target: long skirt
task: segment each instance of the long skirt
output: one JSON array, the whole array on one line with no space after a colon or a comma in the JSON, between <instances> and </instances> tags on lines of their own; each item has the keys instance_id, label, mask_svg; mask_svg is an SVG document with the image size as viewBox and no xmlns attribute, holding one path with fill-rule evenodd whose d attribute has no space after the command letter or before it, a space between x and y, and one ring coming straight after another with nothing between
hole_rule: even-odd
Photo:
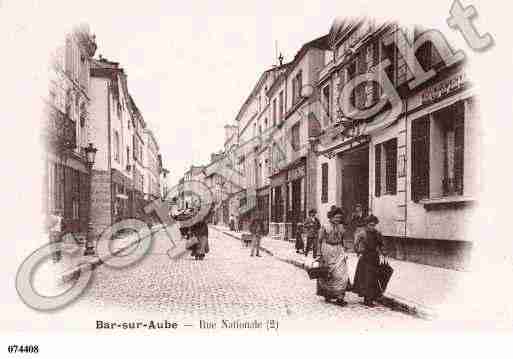
<instances>
[{"instance_id":1,"label":"long skirt","mask_svg":"<svg viewBox=\"0 0 513 359\"><path fill-rule=\"evenodd\" d=\"M303 236L301 234L297 234L296 237L295 243L295 247L296 251L302 250L304 249L304 245Z\"/></svg>"},{"instance_id":2,"label":"long skirt","mask_svg":"<svg viewBox=\"0 0 513 359\"><path fill-rule=\"evenodd\" d=\"M349 283L349 279L346 254L342 245L331 245L324 242L321 248L321 257L320 264L328 266L331 273L327 278L319 278L317 281L317 295L330 299L334 298L337 299L343 299Z\"/></svg>"},{"instance_id":3,"label":"long skirt","mask_svg":"<svg viewBox=\"0 0 513 359\"><path fill-rule=\"evenodd\" d=\"M209 247L208 236L201 236L198 238L198 242L197 245L195 249L195 254L198 255L204 255L209 252Z\"/></svg>"},{"instance_id":4,"label":"long skirt","mask_svg":"<svg viewBox=\"0 0 513 359\"><path fill-rule=\"evenodd\" d=\"M377 272L379 261L379 254L375 251L370 252L364 252L362 256L359 258L356 269L353 286L353 291L360 296L374 301L381 294L380 291L377 278Z\"/></svg>"}]
</instances>

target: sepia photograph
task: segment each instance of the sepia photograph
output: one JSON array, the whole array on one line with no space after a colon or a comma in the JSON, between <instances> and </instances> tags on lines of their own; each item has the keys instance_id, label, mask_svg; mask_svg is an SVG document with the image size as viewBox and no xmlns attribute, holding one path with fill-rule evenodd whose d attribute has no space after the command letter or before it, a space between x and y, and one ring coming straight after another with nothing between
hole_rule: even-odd
<instances>
[{"instance_id":1,"label":"sepia photograph","mask_svg":"<svg viewBox=\"0 0 513 359\"><path fill-rule=\"evenodd\" d=\"M83 353L97 354L94 343L107 333L123 337L129 357L132 337L182 335L330 335L381 334L420 333L420 341L436 333L513 329L512 252L509 223L511 192L508 139L510 129L512 43L508 35L497 32L507 24L499 9L480 1L387 2L369 1L250 3L99 2L5 1L0 1L5 62L2 93L5 100L4 135L5 243L1 332L49 335L54 332L92 336ZM5 343L4 354L57 354L56 344L22 336ZM58 356L71 354L60 347Z\"/></svg>"}]
</instances>

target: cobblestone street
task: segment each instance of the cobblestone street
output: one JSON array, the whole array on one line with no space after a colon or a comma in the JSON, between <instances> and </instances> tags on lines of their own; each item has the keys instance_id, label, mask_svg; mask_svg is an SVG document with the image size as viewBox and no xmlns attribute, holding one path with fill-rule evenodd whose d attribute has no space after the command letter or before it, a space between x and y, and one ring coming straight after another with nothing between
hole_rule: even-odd
<instances>
[{"instance_id":1,"label":"cobblestone street","mask_svg":"<svg viewBox=\"0 0 513 359\"><path fill-rule=\"evenodd\" d=\"M350 292L346 298L350 305L343 308L326 302L315 294L315 282L308 279L304 271L261 252L262 257L249 257L249 248L243 248L237 240L210 229L210 252L204 261L194 261L192 257L186 256L178 260L170 260L166 253L170 246L166 236L156 236L151 252L139 263L129 268L115 269L103 266L97 269L92 284L75 305L75 309L85 306L110 313L118 311L160 315L165 313L167 317L186 319L227 319L231 320L242 319L333 320L344 324L344 328L376 328L393 325L408 326L422 321L402 313L392 311L384 307L367 308L360 304L361 299Z\"/></svg>"}]
</instances>

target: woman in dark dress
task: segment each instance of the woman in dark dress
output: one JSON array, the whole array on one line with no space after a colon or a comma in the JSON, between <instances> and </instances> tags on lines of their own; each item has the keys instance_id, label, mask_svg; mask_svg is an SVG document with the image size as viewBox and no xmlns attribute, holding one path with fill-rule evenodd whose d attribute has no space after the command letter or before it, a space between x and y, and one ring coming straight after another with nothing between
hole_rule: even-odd
<instances>
[{"instance_id":1,"label":"woman in dark dress","mask_svg":"<svg viewBox=\"0 0 513 359\"><path fill-rule=\"evenodd\" d=\"M191 232L192 236L196 238L198 242L193 249L193 254L196 260L204 260L205 254L209 252L208 233L208 227L206 219L198 222L194 224L191 228Z\"/></svg>"},{"instance_id":2,"label":"woman in dark dress","mask_svg":"<svg viewBox=\"0 0 513 359\"><path fill-rule=\"evenodd\" d=\"M374 306L374 302L381 294L381 292L378 284L377 273L379 262L379 256L382 251L383 244L382 241L381 234L375 227L379 222L378 218L371 214L366 220L367 224L364 234L361 238L362 243L362 247L361 255L358 261L356 269L353 287L353 291L363 298L364 296L364 304L367 306Z\"/></svg>"}]
</instances>

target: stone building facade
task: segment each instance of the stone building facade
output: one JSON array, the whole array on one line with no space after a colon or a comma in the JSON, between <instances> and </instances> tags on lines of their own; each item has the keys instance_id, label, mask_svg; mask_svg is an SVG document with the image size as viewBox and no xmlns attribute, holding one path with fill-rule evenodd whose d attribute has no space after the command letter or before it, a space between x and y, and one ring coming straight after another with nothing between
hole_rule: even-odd
<instances>
[{"instance_id":1,"label":"stone building facade","mask_svg":"<svg viewBox=\"0 0 513 359\"><path fill-rule=\"evenodd\" d=\"M90 80L89 71L90 64L97 48L95 39L87 26L77 26L63 39L63 43L56 51L51 61L49 91L46 103L41 132L45 158L45 168L43 182L43 207L47 213L57 213L63 217L62 228L64 232L70 232L75 234L79 237L84 237L87 229L87 224L89 200L88 185L90 176L84 150L90 140L90 127L91 117L89 112L90 102L89 84Z\"/></svg>"}]
</instances>

